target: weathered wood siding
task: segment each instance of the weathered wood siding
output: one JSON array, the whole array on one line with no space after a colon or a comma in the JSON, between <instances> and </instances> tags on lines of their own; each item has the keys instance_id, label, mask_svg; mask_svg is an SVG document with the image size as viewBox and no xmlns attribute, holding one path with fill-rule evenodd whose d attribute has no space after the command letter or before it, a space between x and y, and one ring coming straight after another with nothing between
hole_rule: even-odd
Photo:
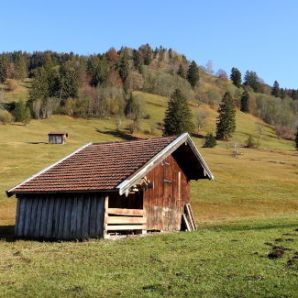
<instances>
[{"instance_id":1,"label":"weathered wood siding","mask_svg":"<svg viewBox=\"0 0 298 298\"><path fill-rule=\"evenodd\" d=\"M189 202L189 184L187 178L182 170L177 163L173 156L169 156L168 158L154 168L146 177L153 183L154 187L145 191L144 192L144 202L143 202L147 217L147 230L158 230L167 231L180 230L181 226L181 221L184 205Z\"/></svg>"},{"instance_id":2,"label":"weathered wood siding","mask_svg":"<svg viewBox=\"0 0 298 298\"><path fill-rule=\"evenodd\" d=\"M17 208L15 232L17 237L25 238L46 239L50 239L72 240L76 239L81 240L91 238L98 238L103 236L104 201L104 197L98 194L83 195L65 194L59 195L34 195L18 196L17 201Z\"/></svg>"}]
</instances>

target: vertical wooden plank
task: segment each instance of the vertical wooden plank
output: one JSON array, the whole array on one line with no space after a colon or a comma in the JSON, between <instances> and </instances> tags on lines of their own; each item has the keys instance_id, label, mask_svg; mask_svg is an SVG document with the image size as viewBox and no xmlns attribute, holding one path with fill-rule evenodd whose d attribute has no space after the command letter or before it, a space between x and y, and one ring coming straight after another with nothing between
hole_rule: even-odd
<instances>
[{"instance_id":1,"label":"vertical wooden plank","mask_svg":"<svg viewBox=\"0 0 298 298\"><path fill-rule=\"evenodd\" d=\"M85 199L84 197L83 209L83 213L82 228L82 238L84 239L88 239L89 237L89 225L90 207L90 196L86 195Z\"/></svg>"},{"instance_id":2,"label":"vertical wooden plank","mask_svg":"<svg viewBox=\"0 0 298 298\"><path fill-rule=\"evenodd\" d=\"M59 212L59 226L57 238L58 239L62 240L63 238L64 224L65 208L65 200L66 202L65 198L62 197L58 199L62 200L61 201Z\"/></svg>"},{"instance_id":3,"label":"vertical wooden plank","mask_svg":"<svg viewBox=\"0 0 298 298\"><path fill-rule=\"evenodd\" d=\"M64 239L68 240L71 239L70 227L71 227L71 215L72 203L73 199L71 196L67 196L65 200L66 200L65 205L64 223L63 235L63 239Z\"/></svg>"},{"instance_id":4,"label":"vertical wooden plank","mask_svg":"<svg viewBox=\"0 0 298 298\"><path fill-rule=\"evenodd\" d=\"M30 221L29 232L30 238L34 238L34 233L36 222L36 216L38 204L38 201L36 196L32 197L32 203L31 210Z\"/></svg>"},{"instance_id":5,"label":"vertical wooden plank","mask_svg":"<svg viewBox=\"0 0 298 298\"><path fill-rule=\"evenodd\" d=\"M16 217L15 226L15 235L18 236L19 236L19 231L20 223L19 225L20 217L20 207L21 203L19 198L15 199L17 200Z\"/></svg>"},{"instance_id":6,"label":"vertical wooden plank","mask_svg":"<svg viewBox=\"0 0 298 298\"><path fill-rule=\"evenodd\" d=\"M77 234L77 224L76 226L77 213L78 199L76 194L73 198L73 202L71 211L71 216L70 231L70 235L71 239L78 239Z\"/></svg>"},{"instance_id":7,"label":"vertical wooden plank","mask_svg":"<svg viewBox=\"0 0 298 298\"><path fill-rule=\"evenodd\" d=\"M109 198L107 195L104 199L104 220L103 233L103 237L104 239L108 238L108 229L107 231L108 225L108 210L107 212L109 205Z\"/></svg>"},{"instance_id":8,"label":"vertical wooden plank","mask_svg":"<svg viewBox=\"0 0 298 298\"><path fill-rule=\"evenodd\" d=\"M96 210L96 237L103 237L103 233L104 217L104 199L102 196L98 195L97 195L95 199L96 199L96 205L97 203Z\"/></svg>"},{"instance_id":9,"label":"vertical wooden plank","mask_svg":"<svg viewBox=\"0 0 298 298\"><path fill-rule=\"evenodd\" d=\"M36 199L37 202L36 203L37 205L36 216L34 228L34 233L33 231L34 238L39 238L40 236L40 225L42 213L42 198L39 196L37 196Z\"/></svg>"},{"instance_id":10,"label":"vertical wooden plank","mask_svg":"<svg viewBox=\"0 0 298 298\"><path fill-rule=\"evenodd\" d=\"M30 236L29 233L30 222L31 214L32 199L28 197L28 198L24 199L26 200L25 203L26 203L25 210L25 218L24 233L24 237L28 237Z\"/></svg>"},{"instance_id":11,"label":"vertical wooden plank","mask_svg":"<svg viewBox=\"0 0 298 298\"><path fill-rule=\"evenodd\" d=\"M83 211L83 196L79 196L78 199L77 205L76 224L76 235L77 239L82 240L82 229Z\"/></svg>"},{"instance_id":12,"label":"vertical wooden plank","mask_svg":"<svg viewBox=\"0 0 298 298\"><path fill-rule=\"evenodd\" d=\"M40 224L40 236L41 238L45 238L46 237L47 225L48 217L47 219L48 213L48 197L45 196L41 198L42 202L42 212Z\"/></svg>"},{"instance_id":13,"label":"vertical wooden plank","mask_svg":"<svg viewBox=\"0 0 298 298\"><path fill-rule=\"evenodd\" d=\"M92 195L90 199L90 214L89 231L89 236L92 237L96 237L96 229L97 221L96 223L97 215L97 197L94 195Z\"/></svg>"},{"instance_id":14,"label":"vertical wooden plank","mask_svg":"<svg viewBox=\"0 0 298 298\"><path fill-rule=\"evenodd\" d=\"M54 202L54 198L53 196L49 196L48 203L48 207L47 224L45 237L48 239L53 239L53 224Z\"/></svg>"},{"instance_id":15,"label":"vertical wooden plank","mask_svg":"<svg viewBox=\"0 0 298 298\"><path fill-rule=\"evenodd\" d=\"M58 239L59 227L59 212L61 204L61 199L59 197L55 196L54 203L53 224L53 237L54 239Z\"/></svg>"}]
</instances>

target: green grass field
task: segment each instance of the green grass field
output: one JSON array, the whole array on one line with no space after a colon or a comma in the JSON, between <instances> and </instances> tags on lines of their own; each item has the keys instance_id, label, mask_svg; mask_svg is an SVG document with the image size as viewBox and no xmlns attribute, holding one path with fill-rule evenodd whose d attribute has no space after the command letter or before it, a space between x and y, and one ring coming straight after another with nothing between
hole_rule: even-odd
<instances>
[{"instance_id":1,"label":"green grass field","mask_svg":"<svg viewBox=\"0 0 298 298\"><path fill-rule=\"evenodd\" d=\"M272 128L253 116L237 112L237 130L230 142L220 142L217 147L210 149L201 148L203 140L198 138L194 140L215 176L215 181L200 181L191 183L191 200L200 229L194 233L177 233L116 241L93 241L81 243L41 243L33 241L0 242L0 296L7 297L56 297L60 296L73 297L115 296L130 297L186 296L193 297L298 297L298 267L295 255L298 251L298 210L298 155L291 142L277 139ZM114 132L116 127L114 119L96 120L73 119L65 116L53 116L43 121L33 120L26 126L16 124L0 126L0 230L14 224L15 208L15 198L6 199L5 190L88 142L122 140ZM138 136L148 137L151 125L162 121L167 103L165 97L137 92L144 99L146 110L150 115L150 119L144 120ZM56 130L68 131L70 137L67 145L47 145L47 132ZM200 108L208 111L209 118L202 130L202 134L215 129L216 112L209 107L190 102L195 115ZM259 149L241 148L249 134L259 138L260 126L262 131ZM274 245L288 249L281 258L272 261L267 256ZM234 144L238 146L240 155L236 158L231 155ZM156 129L154 135L161 135L161 131ZM122 129L128 124L124 119Z\"/></svg>"}]
</instances>

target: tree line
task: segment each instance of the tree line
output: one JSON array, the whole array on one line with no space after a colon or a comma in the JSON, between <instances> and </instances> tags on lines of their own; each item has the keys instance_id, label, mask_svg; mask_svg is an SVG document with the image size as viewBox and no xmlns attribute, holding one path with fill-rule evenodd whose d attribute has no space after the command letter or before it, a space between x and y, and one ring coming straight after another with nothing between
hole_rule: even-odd
<instances>
[{"instance_id":1,"label":"tree line","mask_svg":"<svg viewBox=\"0 0 298 298\"><path fill-rule=\"evenodd\" d=\"M195 61L188 61L184 55L179 54L173 50L160 47L153 49L149 44L145 44L136 49L123 47L119 50L112 48L103 54L79 55L72 53L60 53L49 51L29 53L19 51L0 54L0 83L6 83L13 90L13 80L22 80L30 77L30 86L29 99L24 107L17 101L14 106L9 106L8 111L13 113L16 120L28 121L28 117L45 118L54 113L60 113L78 117L90 117L125 116L137 123L143 117L148 117L139 99L133 96L132 91L138 90L170 97L179 89L182 96L187 99L196 99L217 107L221 108L221 101L227 92L233 99L235 104L242 112L251 113L261 118L265 121L275 126L277 131L281 131L285 128L292 130L298 111L297 98L298 90L281 88L276 80L272 87L264 83L254 71L247 71L242 80L242 75L238 68L233 67L229 76L221 69L214 77L210 62L206 70L198 66ZM234 90L229 82L229 77L233 84ZM205 88L209 84L212 89Z\"/></svg>"}]
</instances>

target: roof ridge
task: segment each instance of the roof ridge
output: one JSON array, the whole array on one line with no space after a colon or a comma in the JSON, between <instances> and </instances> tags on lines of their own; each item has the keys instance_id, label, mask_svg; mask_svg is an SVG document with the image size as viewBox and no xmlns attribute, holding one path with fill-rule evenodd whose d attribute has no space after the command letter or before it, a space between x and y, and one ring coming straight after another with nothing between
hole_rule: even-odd
<instances>
[{"instance_id":1,"label":"roof ridge","mask_svg":"<svg viewBox=\"0 0 298 298\"><path fill-rule=\"evenodd\" d=\"M171 138L175 139L179 136L175 135L172 135L174 136L164 136L160 137L146 138L142 138L130 140L118 141L102 142L93 142L92 145L111 144L116 144L121 143L121 144L125 143L138 142L144 141L157 140Z\"/></svg>"}]
</instances>

